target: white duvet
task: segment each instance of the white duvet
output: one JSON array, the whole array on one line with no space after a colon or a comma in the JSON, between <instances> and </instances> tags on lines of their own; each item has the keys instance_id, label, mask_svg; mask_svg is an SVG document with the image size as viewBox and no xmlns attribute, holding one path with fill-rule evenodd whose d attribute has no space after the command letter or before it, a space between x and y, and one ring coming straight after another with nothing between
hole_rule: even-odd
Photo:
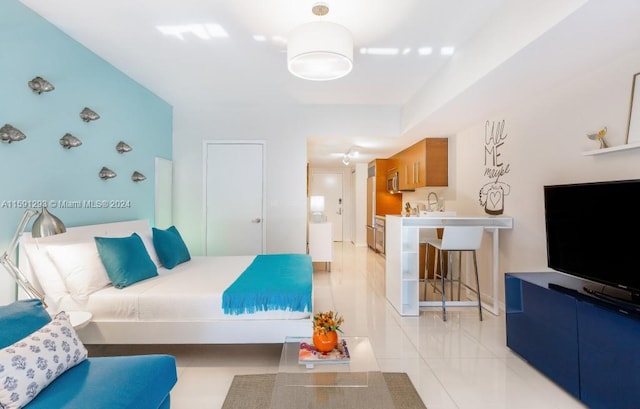
<instances>
[{"instance_id":1,"label":"white duvet","mask_svg":"<svg viewBox=\"0 0 640 409\"><path fill-rule=\"evenodd\" d=\"M111 286L95 292L85 301L79 301L68 295L60 303L60 309L75 310L79 309L93 312L93 320L102 321L137 321L191 321L269 319L296 319L308 317L310 312L284 311L263 311L250 314L232 315L224 314L222 308L222 295L225 290L249 265L256 256L227 256L223 257L203 256L194 256L190 261L181 264L170 270L160 267L157 276L118 290ZM265 280L270 279L265 273Z\"/></svg>"},{"instance_id":2,"label":"white duvet","mask_svg":"<svg viewBox=\"0 0 640 409\"><path fill-rule=\"evenodd\" d=\"M146 220L129 221L69 228L66 233L37 240L23 235L20 244L20 267L45 294L52 312L63 311L90 311L93 315L93 321L142 321L189 322L231 320L245 320L294 319L308 318L311 313L284 310L264 311L248 314L234 315L224 314L222 307L222 294L252 262L256 256L196 256L170 270L160 266L152 243L151 230ZM105 288L100 276L106 274L99 258L94 241L94 236L117 237L129 236L133 231L140 235L151 258L158 267L158 276L141 281L121 289L117 289L109 284ZM88 251L80 246L90 242L92 251ZM264 280L270 279L267 271ZM57 246L57 251L51 251Z\"/></svg>"}]
</instances>

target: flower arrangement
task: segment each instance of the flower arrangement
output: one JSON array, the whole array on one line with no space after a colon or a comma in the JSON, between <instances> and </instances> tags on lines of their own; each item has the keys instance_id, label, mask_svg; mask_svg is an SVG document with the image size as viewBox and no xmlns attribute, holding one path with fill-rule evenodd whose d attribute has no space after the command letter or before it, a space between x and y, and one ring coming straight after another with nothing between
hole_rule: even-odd
<instances>
[{"instance_id":1,"label":"flower arrangement","mask_svg":"<svg viewBox=\"0 0 640 409\"><path fill-rule=\"evenodd\" d=\"M319 334L323 335L331 331L337 331L343 333L340 329L340 325L344 322L344 318L336 313L332 311L326 312L319 312L314 315L313 320L313 330L314 334Z\"/></svg>"}]
</instances>

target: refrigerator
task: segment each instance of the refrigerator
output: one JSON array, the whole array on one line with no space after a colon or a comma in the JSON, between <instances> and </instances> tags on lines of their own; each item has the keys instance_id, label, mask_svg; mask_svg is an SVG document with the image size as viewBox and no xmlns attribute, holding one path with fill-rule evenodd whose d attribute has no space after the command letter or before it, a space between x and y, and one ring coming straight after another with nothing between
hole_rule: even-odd
<instances>
[{"instance_id":1,"label":"refrigerator","mask_svg":"<svg viewBox=\"0 0 640 409\"><path fill-rule=\"evenodd\" d=\"M373 177L370 173L367 182L367 216L366 220L367 240L367 246L373 250L377 249L376 248L375 237L375 220L376 182L375 173ZM370 172L371 174L371 168L369 168ZM375 171L375 166L374 168L374 173Z\"/></svg>"}]
</instances>

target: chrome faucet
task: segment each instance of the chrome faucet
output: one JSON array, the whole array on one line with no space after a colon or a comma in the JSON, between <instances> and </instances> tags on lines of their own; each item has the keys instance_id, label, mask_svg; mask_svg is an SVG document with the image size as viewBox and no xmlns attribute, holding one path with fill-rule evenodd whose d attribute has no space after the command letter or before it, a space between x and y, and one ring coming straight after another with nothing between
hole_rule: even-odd
<instances>
[{"instance_id":1,"label":"chrome faucet","mask_svg":"<svg viewBox=\"0 0 640 409\"><path fill-rule=\"evenodd\" d=\"M439 199L437 193L433 192L430 192L427 197L427 210L430 211L438 211ZM435 202L432 202L431 200L432 194L435 198Z\"/></svg>"}]
</instances>

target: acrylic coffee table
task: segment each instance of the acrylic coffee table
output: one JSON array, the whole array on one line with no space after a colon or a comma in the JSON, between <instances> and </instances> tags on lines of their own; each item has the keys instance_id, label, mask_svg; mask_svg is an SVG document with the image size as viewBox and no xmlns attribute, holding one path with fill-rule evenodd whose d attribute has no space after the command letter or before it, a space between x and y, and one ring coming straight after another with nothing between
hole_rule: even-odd
<instances>
[{"instance_id":1,"label":"acrylic coffee table","mask_svg":"<svg viewBox=\"0 0 640 409\"><path fill-rule=\"evenodd\" d=\"M284 344L272 394L271 409L309 408L354 409L360 408L373 409L388 409L394 407L386 383L380 370L367 337L339 337L346 340L350 356L349 363L328 363L316 364L311 368L299 363L298 358L299 345L301 341L311 342L308 338L294 337L287 337Z\"/></svg>"}]
</instances>

